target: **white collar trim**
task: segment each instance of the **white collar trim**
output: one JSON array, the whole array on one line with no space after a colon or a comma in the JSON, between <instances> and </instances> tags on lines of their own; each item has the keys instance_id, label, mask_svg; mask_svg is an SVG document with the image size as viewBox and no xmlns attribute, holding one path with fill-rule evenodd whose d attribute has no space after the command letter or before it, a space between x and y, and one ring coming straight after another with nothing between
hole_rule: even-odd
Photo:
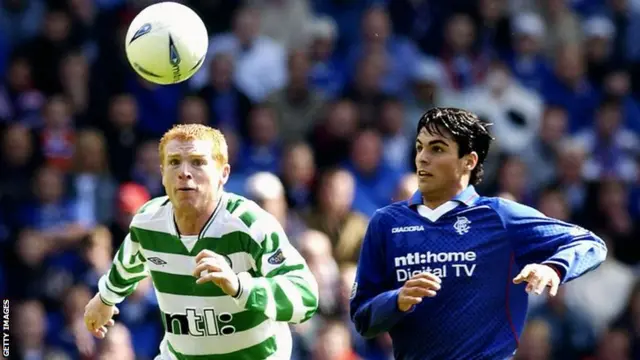
<instances>
[{"instance_id":1,"label":"white collar trim","mask_svg":"<svg viewBox=\"0 0 640 360\"><path fill-rule=\"evenodd\" d=\"M417 206L417 210L420 215L428 219L433 222L437 221L437 220L450 211L454 209L459 205L459 201L448 201L434 209L430 209L430 208L422 204Z\"/></svg>"}]
</instances>

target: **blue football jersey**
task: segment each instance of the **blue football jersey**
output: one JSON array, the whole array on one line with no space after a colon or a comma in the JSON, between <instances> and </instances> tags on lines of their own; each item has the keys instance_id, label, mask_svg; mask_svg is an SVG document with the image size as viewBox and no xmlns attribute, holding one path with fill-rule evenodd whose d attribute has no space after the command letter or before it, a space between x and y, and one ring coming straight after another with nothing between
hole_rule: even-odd
<instances>
[{"instance_id":1,"label":"blue football jersey","mask_svg":"<svg viewBox=\"0 0 640 360\"><path fill-rule=\"evenodd\" d=\"M508 200L479 196L472 185L453 199L433 211L423 206L421 194L417 193L408 201L398 202L378 210L371 219L362 248L351 300L351 316L358 331L365 337L372 337L384 332L389 332L393 341L395 359L508 359L516 351L525 320L528 302L525 284L514 285L512 280L526 264L543 263L551 265L559 272L563 284L595 268L604 261L607 251L604 242L590 231L580 227L547 217L534 209ZM431 272L442 279L442 287L435 297L427 298L407 312L401 312L397 305L398 292L404 283L418 272Z\"/></svg>"}]
</instances>

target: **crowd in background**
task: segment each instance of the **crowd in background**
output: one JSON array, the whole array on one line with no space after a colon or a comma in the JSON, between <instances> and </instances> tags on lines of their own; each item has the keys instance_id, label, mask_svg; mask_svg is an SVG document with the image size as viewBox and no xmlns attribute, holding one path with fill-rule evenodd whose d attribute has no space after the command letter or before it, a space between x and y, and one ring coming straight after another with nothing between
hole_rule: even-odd
<instances>
[{"instance_id":1,"label":"crowd in background","mask_svg":"<svg viewBox=\"0 0 640 360\"><path fill-rule=\"evenodd\" d=\"M81 321L84 308L125 235L132 215L147 199L163 195L157 148L159 137L174 123L203 123L222 129L228 141L232 174L226 189L253 199L278 218L316 276L320 287L320 310L312 320L294 327L294 360L391 359L389 336L366 340L356 334L348 318L348 298L368 217L378 208L410 196L417 187L413 164L415 127L423 111L434 106L457 106L473 111L490 124L496 140L485 166L485 180L478 190L483 195L508 197L539 209L544 215L581 224L606 239L610 256L599 269L564 287L556 298L532 297L527 325L516 358L531 360L557 359L640 360L640 66L640 0L266 0L200 0L186 1L204 20L210 33L209 53L201 70L189 82L168 86L151 85L134 74L125 58L123 39L130 21L150 0L4 0L0 6L0 110L2 170L0 176L0 294L11 299L12 359L154 359L163 330L150 280L145 280L120 307L120 313L106 340L94 342Z\"/></svg>"}]
</instances>

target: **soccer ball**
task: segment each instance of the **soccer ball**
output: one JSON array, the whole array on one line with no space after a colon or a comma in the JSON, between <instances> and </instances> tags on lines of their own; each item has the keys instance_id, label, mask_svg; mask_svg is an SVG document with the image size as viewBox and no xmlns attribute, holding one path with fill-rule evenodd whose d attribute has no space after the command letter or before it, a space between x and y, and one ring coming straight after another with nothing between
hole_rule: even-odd
<instances>
[{"instance_id":1,"label":"soccer ball","mask_svg":"<svg viewBox=\"0 0 640 360\"><path fill-rule=\"evenodd\" d=\"M150 82L163 85L179 83L189 79L202 65L208 49L208 35L206 27L200 17L187 6L173 2L161 2L149 6L144 9L134 18L127 31L125 48L128 61L138 75Z\"/></svg>"}]
</instances>

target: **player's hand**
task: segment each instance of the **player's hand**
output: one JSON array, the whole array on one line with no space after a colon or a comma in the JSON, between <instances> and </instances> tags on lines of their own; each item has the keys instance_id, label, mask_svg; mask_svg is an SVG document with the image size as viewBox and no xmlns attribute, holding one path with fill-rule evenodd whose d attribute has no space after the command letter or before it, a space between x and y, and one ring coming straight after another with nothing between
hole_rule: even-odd
<instances>
[{"instance_id":1,"label":"player's hand","mask_svg":"<svg viewBox=\"0 0 640 360\"><path fill-rule=\"evenodd\" d=\"M514 284L519 284L523 282L527 282L526 292L538 295L542 294L542 293L546 287L550 287L549 293L552 297L556 295L560 284L560 278L555 269L547 265L539 264L531 264L524 267L522 271L513 279Z\"/></svg>"},{"instance_id":2,"label":"player's hand","mask_svg":"<svg viewBox=\"0 0 640 360\"><path fill-rule=\"evenodd\" d=\"M398 295L398 307L401 311L405 312L412 308L413 306L422 302L423 297L435 297L437 292L441 287L441 279L432 273L427 272L423 272L413 276L412 278L405 282Z\"/></svg>"},{"instance_id":3,"label":"player's hand","mask_svg":"<svg viewBox=\"0 0 640 360\"><path fill-rule=\"evenodd\" d=\"M227 295L234 296L238 293L239 287L239 280L237 274L233 271L225 258L221 255L209 250L203 250L195 257L196 266L192 275L197 278L196 283L200 284L208 282L213 282L223 290Z\"/></svg>"},{"instance_id":4,"label":"player's hand","mask_svg":"<svg viewBox=\"0 0 640 360\"><path fill-rule=\"evenodd\" d=\"M113 315L119 314L119 310L114 306L107 305L100 299L100 295L96 294L85 307L84 322L88 330L96 337L101 339L105 337L109 327L114 325Z\"/></svg>"}]
</instances>

